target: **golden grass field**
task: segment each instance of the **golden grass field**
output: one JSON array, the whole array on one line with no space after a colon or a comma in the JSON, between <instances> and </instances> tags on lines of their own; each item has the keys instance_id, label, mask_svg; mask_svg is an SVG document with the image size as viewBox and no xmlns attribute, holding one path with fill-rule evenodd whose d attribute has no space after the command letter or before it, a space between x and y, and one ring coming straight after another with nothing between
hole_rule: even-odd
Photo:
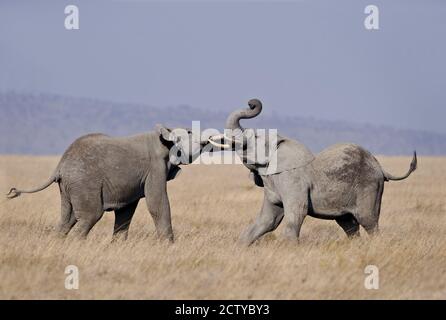
<instances>
[{"instance_id":1,"label":"golden grass field","mask_svg":"<svg viewBox=\"0 0 446 320\"><path fill-rule=\"evenodd\" d=\"M446 158L420 157L418 169L406 181L386 183L380 221L380 236L369 238L362 229L360 238L348 240L337 223L307 217L303 225L299 245L281 239L281 227L248 249L240 247L235 243L239 235L255 217L261 205L262 189L254 186L248 178L248 170L239 165L191 165L184 168L181 176L168 184L176 241L173 245L157 241L153 223L143 200L139 205L126 242L110 243L114 219L114 213L106 213L91 232L87 240L60 239L51 232L59 218L59 192L56 183L40 193L25 195L12 200L0 199L0 299L409 299L446 299ZM56 166L59 157L0 156L0 192L6 193L12 185L25 188L38 185L45 181ZM394 174L406 173L411 157L378 157L384 168ZM380 281L378 290L367 290L364 286L364 269L369 263L379 268ZM78 265L80 277L78 290L66 290L64 269L68 265Z\"/></svg>"}]
</instances>

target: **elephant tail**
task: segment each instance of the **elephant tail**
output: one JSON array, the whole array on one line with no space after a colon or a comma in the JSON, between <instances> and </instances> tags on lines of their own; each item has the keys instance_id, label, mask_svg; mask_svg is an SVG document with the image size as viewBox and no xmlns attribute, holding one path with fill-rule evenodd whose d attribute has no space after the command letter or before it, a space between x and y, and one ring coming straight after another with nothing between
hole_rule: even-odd
<instances>
[{"instance_id":1,"label":"elephant tail","mask_svg":"<svg viewBox=\"0 0 446 320\"><path fill-rule=\"evenodd\" d=\"M42 185L36 188L28 190L20 190L13 187L14 188L11 188L9 192L6 196L8 199L12 199L17 197L21 195L23 193L35 193L41 191L45 189L53 183L57 181L58 181L58 175L53 175Z\"/></svg>"},{"instance_id":2,"label":"elephant tail","mask_svg":"<svg viewBox=\"0 0 446 320\"><path fill-rule=\"evenodd\" d=\"M396 181L397 181L405 179L414 171L417 169L417 155L415 150L414 153L413 158L408 171L405 175L397 177L398 176L393 176L393 175L389 173L384 170L382 170L384 175L385 181L391 181L389 180Z\"/></svg>"}]
</instances>

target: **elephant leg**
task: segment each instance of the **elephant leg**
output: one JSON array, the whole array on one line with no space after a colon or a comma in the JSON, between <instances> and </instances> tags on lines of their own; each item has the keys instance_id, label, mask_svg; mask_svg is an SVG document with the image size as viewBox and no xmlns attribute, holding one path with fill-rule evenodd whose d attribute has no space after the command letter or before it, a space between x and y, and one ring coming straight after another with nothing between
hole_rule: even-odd
<instances>
[{"instance_id":1,"label":"elephant leg","mask_svg":"<svg viewBox=\"0 0 446 320\"><path fill-rule=\"evenodd\" d=\"M369 235L373 235L379 232L378 222L380 213L382 193L382 184L378 184L378 189L367 190L363 193L366 196L359 197L356 210L357 211L354 215L359 224L366 230Z\"/></svg>"},{"instance_id":2,"label":"elephant leg","mask_svg":"<svg viewBox=\"0 0 446 320\"><path fill-rule=\"evenodd\" d=\"M336 217L336 221L341 228L342 228L349 238L356 237L354 236L359 236L359 224L355 217L350 213L344 215L337 218Z\"/></svg>"},{"instance_id":3,"label":"elephant leg","mask_svg":"<svg viewBox=\"0 0 446 320\"><path fill-rule=\"evenodd\" d=\"M305 217L308 213L308 192L303 192L302 194L298 195L293 198L289 197L289 199L284 199L284 222L285 224L283 232L284 237L291 240L295 241L299 238L300 230Z\"/></svg>"},{"instance_id":4,"label":"elephant leg","mask_svg":"<svg viewBox=\"0 0 446 320\"><path fill-rule=\"evenodd\" d=\"M113 235L113 241L120 239L126 240L128 236L128 232L130 225L132 219L135 211L139 201L139 199L123 208L115 210L115 221Z\"/></svg>"},{"instance_id":5,"label":"elephant leg","mask_svg":"<svg viewBox=\"0 0 446 320\"><path fill-rule=\"evenodd\" d=\"M69 234L73 234L73 235L78 238L85 239L91 230L97 222L98 221L99 221L103 214L103 211L92 214L89 212L75 211L75 214L77 218L77 222L73 229L73 231Z\"/></svg>"},{"instance_id":6,"label":"elephant leg","mask_svg":"<svg viewBox=\"0 0 446 320\"><path fill-rule=\"evenodd\" d=\"M379 233L379 230L378 219L374 218L362 218L358 219L359 224L364 228L369 235L375 235Z\"/></svg>"},{"instance_id":7,"label":"elephant leg","mask_svg":"<svg viewBox=\"0 0 446 320\"><path fill-rule=\"evenodd\" d=\"M147 207L153 219L158 237L163 240L167 240L172 243L174 240L173 230L171 220L171 214L169 201L167 193L166 175L160 174L160 171L154 170L157 174L150 177L149 181L146 181L145 188L145 195Z\"/></svg>"},{"instance_id":8,"label":"elephant leg","mask_svg":"<svg viewBox=\"0 0 446 320\"><path fill-rule=\"evenodd\" d=\"M247 228L242 234L239 241L242 244L246 245L250 245L262 236L267 233L275 230L278 226L282 220L284 215L282 206L271 203L265 195L263 203L262 208L256 219L254 223Z\"/></svg>"},{"instance_id":9,"label":"elephant leg","mask_svg":"<svg viewBox=\"0 0 446 320\"><path fill-rule=\"evenodd\" d=\"M153 197L146 197L146 201L148 209L151 215L154 222L158 237L163 240L167 240L172 243L174 240L173 230L171 222L170 206L168 201L167 196L163 199L157 199Z\"/></svg>"},{"instance_id":10,"label":"elephant leg","mask_svg":"<svg viewBox=\"0 0 446 320\"><path fill-rule=\"evenodd\" d=\"M77 221L73 211L72 205L66 195L61 192L61 216L60 221L56 229L58 234L61 236L66 236L70 231Z\"/></svg>"},{"instance_id":11,"label":"elephant leg","mask_svg":"<svg viewBox=\"0 0 446 320\"><path fill-rule=\"evenodd\" d=\"M77 222L70 234L72 234L76 237L81 238L86 238L88 234L93 227L101 218L104 212L100 193L96 194L92 194L90 192L85 194L77 195L71 198L74 212Z\"/></svg>"}]
</instances>

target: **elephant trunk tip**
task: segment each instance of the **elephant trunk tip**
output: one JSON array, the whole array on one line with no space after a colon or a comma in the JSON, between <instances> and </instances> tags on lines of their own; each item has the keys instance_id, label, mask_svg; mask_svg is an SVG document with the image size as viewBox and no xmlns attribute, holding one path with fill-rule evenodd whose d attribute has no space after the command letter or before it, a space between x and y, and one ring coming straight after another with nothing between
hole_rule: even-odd
<instances>
[{"instance_id":1,"label":"elephant trunk tip","mask_svg":"<svg viewBox=\"0 0 446 320\"><path fill-rule=\"evenodd\" d=\"M249 99L248 105L252 111L253 110L256 108L261 108L262 106L262 104L260 100L255 98L250 100Z\"/></svg>"}]
</instances>

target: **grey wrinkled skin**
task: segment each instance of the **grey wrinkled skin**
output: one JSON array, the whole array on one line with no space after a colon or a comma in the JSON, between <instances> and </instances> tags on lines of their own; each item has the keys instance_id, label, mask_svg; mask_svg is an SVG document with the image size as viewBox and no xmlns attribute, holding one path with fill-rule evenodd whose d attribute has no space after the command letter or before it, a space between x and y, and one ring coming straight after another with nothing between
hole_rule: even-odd
<instances>
[{"instance_id":1,"label":"grey wrinkled skin","mask_svg":"<svg viewBox=\"0 0 446 320\"><path fill-rule=\"evenodd\" d=\"M244 244L249 245L265 234L276 229L283 220L285 224L284 235L290 239L297 240L305 217L309 215L316 218L335 220L349 237L359 235L359 226L363 226L367 232L371 234L378 231L378 223L385 180L401 180L407 177L416 169L417 161L415 154L407 174L401 177L396 177L384 171L374 156L360 146L351 143L334 145L324 150L315 156L302 144L287 138L279 137L277 149L277 168L273 174L268 174L264 169L264 163L246 164L246 157L240 157L251 171L250 175L256 185L264 188L264 198L262 208L254 223L247 228L240 237L240 241ZM226 129L241 130L236 134L227 138L234 149L237 144L244 145L243 134L248 131L240 126L239 120L255 117L262 111L262 105L259 100L254 99L249 101L249 108L235 111L229 116L226 122Z\"/></svg>"},{"instance_id":2,"label":"grey wrinkled skin","mask_svg":"<svg viewBox=\"0 0 446 320\"><path fill-rule=\"evenodd\" d=\"M126 239L131 221L139 200L145 197L147 206L155 224L158 236L162 239L173 241L174 237L171 222L171 215L166 183L177 175L181 170L178 165L190 163L202 152L207 149L207 139L202 140L193 138L190 130L183 130L183 135L176 134L177 129L173 131L157 124L157 131L126 137L112 137L102 134L91 134L78 138L64 153L52 177L42 186L33 190L19 190L12 188L7 198L13 198L18 196L22 193L30 193L42 190L54 182L58 182L61 198L61 218L57 229L59 234L66 235L70 232L82 238L87 236L92 227L99 221L105 211L115 211L115 222L113 234L113 239L122 238ZM176 152L169 152L178 149L183 158L175 158Z\"/></svg>"}]
</instances>

